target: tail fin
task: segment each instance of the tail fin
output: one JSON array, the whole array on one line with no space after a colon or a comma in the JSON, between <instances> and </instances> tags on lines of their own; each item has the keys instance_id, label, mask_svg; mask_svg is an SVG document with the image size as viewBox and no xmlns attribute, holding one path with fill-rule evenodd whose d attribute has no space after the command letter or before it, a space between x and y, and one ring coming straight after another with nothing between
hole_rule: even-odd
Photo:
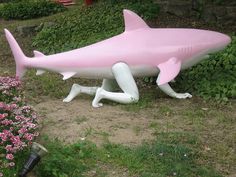
<instances>
[{"instance_id":1,"label":"tail fin","mask_svg":"<svg viewBox=\"0 0 236 177\"><path fill-rule=\"evenodd\" d=\"M25 65L25 61L27 58L24 54L17 42L11 33L6 29L4 29L6 37L11 49L15 60L16 66L16 77L19 77L21 79L25 73L26 68Z\"/></svg>"}]
</instances>

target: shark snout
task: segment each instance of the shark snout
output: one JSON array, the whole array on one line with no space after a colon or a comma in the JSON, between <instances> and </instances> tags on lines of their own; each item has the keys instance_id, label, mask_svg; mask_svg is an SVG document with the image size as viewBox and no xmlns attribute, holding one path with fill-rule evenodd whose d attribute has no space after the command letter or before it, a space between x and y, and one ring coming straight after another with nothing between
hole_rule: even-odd
<instances>
[{"instance_id":1,"label":"shark snout","mask_svg":"<svg viewBox=\"0 0 236 177\"><path fill-rule=\"evenodd\" d=\"M213 46L211 47L217 50L219 50L225 48L229 43L230 45L231 39L228 35L226 35L221 33L215 32L214 33L212 37L213 41L212 39L212 44Z\"/></svg>"},{"instance_id":2,"label":"shark snout","mask_svg":"<svg viewBox=\"0 0 236 177\"><path fill-rule=\"evenodd\" d=\"M221 34L221 37L219 43L223 45L224 46L226 46L231 43L231 38L228 36L224 34Z\"/></svg>"}]
</instances>

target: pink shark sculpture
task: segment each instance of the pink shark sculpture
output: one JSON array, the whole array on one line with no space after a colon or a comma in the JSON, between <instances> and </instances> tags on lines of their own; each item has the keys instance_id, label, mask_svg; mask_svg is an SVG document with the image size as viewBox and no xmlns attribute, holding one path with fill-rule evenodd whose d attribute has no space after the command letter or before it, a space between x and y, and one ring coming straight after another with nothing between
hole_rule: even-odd
<instances>
[{"instance_id":1,"label":"pink shark sculpture","mask_svg":"<svg viewBox=\"0 0 236 177\"><path fill-rule=\"evenodd\" d=\"M177 93L167 84L174 79L182 69L189 68L203 59L208 57L208 54L218 51L224 48L230 43L231 39L226 35L216 32L205 30L191 29L151 28L136 14L129 10L124 10L125 31L123 33L103 41L85 47L62 53L46 56L38 51L34 51L35 57L31 58L25 56L21 49L14 38L9 31L5 29L5 33L16 62L16 76L22 78L27 68L38 68L37 75L43 74L46 70L56 72L63 75L63 81L72 77L76 77L98 79L103 79L103 83L101 87L84 87L74 83L69 94L63 101L69 102L80 93L95 95L92 105L96 107L102 106L101 99L107 99L122 103L130 103L139 101L139 93L134 78L146 76L158 76L157 81L158 87L171 97L183 99L193 97L188 93ZM123 92L114 92L114 88L117 84Z\"/></svg>"}]
</instances>

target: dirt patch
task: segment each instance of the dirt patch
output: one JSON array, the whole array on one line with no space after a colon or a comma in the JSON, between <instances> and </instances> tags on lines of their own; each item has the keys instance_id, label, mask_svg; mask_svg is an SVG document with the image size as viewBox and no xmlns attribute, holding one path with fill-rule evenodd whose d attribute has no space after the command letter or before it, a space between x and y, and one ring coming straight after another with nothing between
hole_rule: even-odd
<instances>
[{"instance_id":1,"label":"dirt patch","mask_svg":"<svg viewBox=\"0 0 236 177\"><path fill-rule=\"evenodd\" d=\"M57 138L67 143L73 143L79 140L85 139L90 140L98 145L100 145L108 141L114 143L129 145L135 145L140 144L144 141L148 141L153 139L156 137L154 134L165 132L173 132L197 131L201 134L216 132L222 130L221 121L228 121L232 132L235 127L231 126L230 121L234 122L235 114L232 110L235 105L224 107L222 109L219 107L217 112L213 105L204 102L195 97L187 100L180 100L168 98L158 98L152 102L150 107L143 109L128 111L124 109L125 105L123 106L118 104L114 105L107 103L106 102L102 108L93 108L91 104L92 100L92 97L86 98L76 97L78 98L69 103L64 103L59 99L46 99L35 106L36 109L42 117L41 124L42 126L41 133L46 135L53 139ZM219 117L216 118L216 113Z\"/></svg>"},{"instance_id":2,"label":"dirt patch","mask_svg":"<svg viewBox=\"0 0 236 177\"><path fill-rule=\"evenodd\" d=\"M91 170L87 172L86 172L85 176L90 177L105 177L103 176L110 177L138 177L135 175L131 175L128 170L129 169L118 167L119 166L114 166L110 164L106 164L98 163L96 169Z\"/></svg>"},{"instance_id":3,"label":"dirt patch","mask_svg":"<svg viewBox=\"0 0 236 177\"><path fill-rule=\"evenodd\" d=\"M62 100L49 100L36 105L35 107L38 112L45 117L42 120L42 128L41 132L53 138L57 138L67 143L72 143L85 138L94 142L98 145L100 145L106 141L117 143L128 144L140 144L144 140L149 140L153 138L152 134L153 132L152 130L148 129L149 125L152 120L144 113L140 112L138 113L125 111L120 108L120 106L116 106L106 105L101 108L94 108L90 105L92 100L86 99L77 99L69 103L63 103Z\"/></svg>"}]
</instances>

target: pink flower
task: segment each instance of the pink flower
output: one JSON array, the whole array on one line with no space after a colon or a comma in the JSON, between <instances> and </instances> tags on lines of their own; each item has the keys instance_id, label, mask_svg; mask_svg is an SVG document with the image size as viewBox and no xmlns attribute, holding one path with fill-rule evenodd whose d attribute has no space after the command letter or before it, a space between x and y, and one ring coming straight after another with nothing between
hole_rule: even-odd
<instances>
[{"instance_id":1,"label":"pink flower","mask_svg":"<svg viewBox=\"0 0 236 177\"><path fill-rule=\"evenodd\" d=\"M9 106L13 109L18 107L17 104L12 104Z\"/></svg>"},{"instance_id":2,"label":"pink flower","mask_svg":"<svg viewBox=\"0 0 236 177\"><path fill-rule=\"evenodd\" d=\"M37 115L34 111L32 114L32 118L35 119L37 118Z\"/></svg>"},{"instance_id":3,"label":"pink flower","mask_svg":"<svg viewBox=\"0 0 236 177\"><path fill-rule=\"evenodd\" d=\"M22 143L20 137L18 136L12 136L10 139L12 142L14 146L21 146Z\"/></svg>"},{"instance_id":4,"label":"pink flower","mask_svg":"<svg viewBox=\"0 0 236 177\"><path fill-rule=\"evenodd\" d=\"M5 103L1 102L0 103L0 108L4 108L5 107Z\"/></svg>"},{"instance_id":5,"label":"pink flower","mask_svg":"<svg viewBox=\"0 0 236 177\"><path fill-rule=\"evenodd\" d=\"M14 158L13 154L7 154L6 157L6 159L11 160L15 159Z\"/></svg>"},{"instance_id":6,"label":"pink flower","mask_svg":"<svg viewBox=\"0 0 236 177\"><path fill-rule=\"evenodd\" d=\"M0 120L5 118L7 116L4 114L0 114Z\"/></svg>"},{"instance_id":7,"label":"pink flower","mask_svg":"<svg viewBox=\"0 0 236 177\"><path fill-rule=\"evenodd\" d=\"M23 134L28 131L27 130L26 128L22 128L18 131L19 134Z\"/></svg>"},{"instance_id":8,"label":"pink flower","mask_svg":"<svg viewBox=\"0 0 236 177\"><path fill-rule=\"evenodd\" d=\"M39 132L35 132L34 135L35 137L39 136Z\"/></svg>"},{"instance_id":9,"label":"pink flower","mask_svg":"<svg viewBox=\"0 0 236 177\"><path fill-rule=\"evenodd\" d=\"M0 105L0 146L4 148L2 148L2 153L6 152L5 153L5 157L9 162L3 166L0 165L1 172L1 167L6 168L15 166L14 158L14 154L22 150L26 147L32 144L32 141L39 133L35 131L38 126L38 119L37 114L33 111L32 107L25 104L20 94L21 93L20 86L21 85L19 80L15 78L7 77L0 77L0 100L1 98ZM4 173L0 172L0 177L2 177ZM8 100L3 100L6 98ZM7 101L9 102L3 102Z\"/></svg>"},{"instance_id":10,"label":"pink flower","mask_svg":"<svg viewBox=\"0 0 236 177\"><path fill-rule=\"evenodd\" d=\"M3 142L7 141L7 134L5 133L0 133L0 138L1 138Z\"/></svg>"},{"instance_id":11,"label":"pink flower","mask_svg":"<svg viewBox=\"0 0 236 177\"><path fill-rule=\"evenodd\" d=\"M9 165L11 167L15 166L15 163L14 162L10 162Z\"/></svg>"},{"instance_id":12,"label":"pink flower","mask_svg":"<svg viewBox=\"0 0 236 177\"><path fill-rule=\"evenodd\" d=\"M6 152L11 152L13 150L12 145L8 145L4 148L8 151Z\"/></svg>"},{"instance_id":13,"label":"pink flower","mask_svg":"<svg viewBox=\"0 0 236 177\"><path fill-rule=\"evenodd\" d=\"M27 126L30 128L35 128L37 126L35 124L28 122L27 121Z\"/></svg>"},{"instance_id":14,"label":"pink flower","mask_svg":"<svg viewBox=\"0 0 236 177\"><path fill-rule=\"evenodd\" d=\"M11 120L6 119L2 121L1 120L1 124L5 125L6 126L13 124L13 121Z\"/></svg>"},{"instance_id":15,"label":"pink flower","mask_svg":"<svg viewBox=\"0 0 236 177\"><path fill-rule=\"evenodd\" d=\"M33 135L28 133L27 132L24 136L25 139L30 141L33 140Z\"/></svg>"},{"instance_id":16,"label":"pink flower","mask_svg":"<svg viewBox=\"0 0 236 177\"><path fill-rule=\"evenodd\" d=\"M15 119L18 120L22 119L22 117L17 115L16 117L15 115Z\"/></svg>"}]
</instances>

